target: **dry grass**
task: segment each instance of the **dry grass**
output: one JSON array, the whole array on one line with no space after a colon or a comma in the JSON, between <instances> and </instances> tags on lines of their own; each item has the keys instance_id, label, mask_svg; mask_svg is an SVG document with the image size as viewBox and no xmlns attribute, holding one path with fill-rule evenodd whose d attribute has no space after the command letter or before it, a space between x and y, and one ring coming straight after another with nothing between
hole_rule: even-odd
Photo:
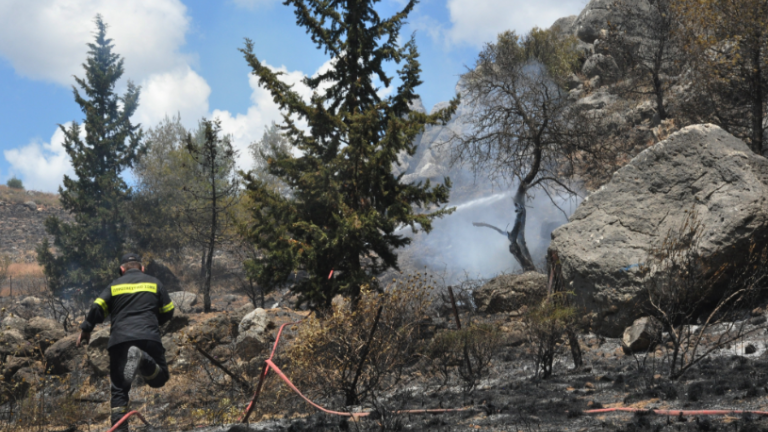
<instances>
[{"instance_id":1,"label":"dry grass","mask_svg":"<svg viewBox=\"0 0 768 432\"><path fill-rule=\"evenodd\" d=\"M0 185L0 201L8 202L14 204L21 204L28 201L33 201L39 205L47 207L60 207L59 195L50 193L39 192L35 192L34 195L28 195L26 190L14 189L8 187L4 185Z\"/></svg>"},{"instance_id":2,"label":"dry grass","mask_svg":"<svg viewBox=\"0 0 768 432\"><path fill-rule=\"evenodd\" d=\"M8 272L9 276L16 278L30 277L35 278L41 278L44 276L42 267L36 263L13 263L9 265Z\"/></svg>"}]
</instances>

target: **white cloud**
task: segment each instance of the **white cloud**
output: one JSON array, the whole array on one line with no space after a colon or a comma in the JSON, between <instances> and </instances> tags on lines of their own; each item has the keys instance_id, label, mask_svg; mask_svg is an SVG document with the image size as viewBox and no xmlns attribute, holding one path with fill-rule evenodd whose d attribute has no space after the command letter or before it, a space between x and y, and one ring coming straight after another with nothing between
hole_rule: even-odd
<instances>
[{"instance_id":1,"label":"white cloud","mask_svg":"<svg viewBox=\"0 0 768 432\"><path fill-rule=\"evenodd\" d=\"M527 0L448 0L447 5L449 10L452 27L445 32L446 42L450 44L467 44L479 47L485 43L494 41L499 33L508 30L516 30L518 34L525 33L535 26L542 28L547 28L559 18L579 13L585 6L587 0L541 0L532 2Z\"/></svg>"},{"instance_id":2,"label":"white cloud","mask_svg":"<svg viewBox=\"0 0 768 432\"><path fill-rule=\"evenodd\" d=\"M221 121L222 129L224 133L232 135L234 148L239 152L238 168L246 170L252 168L253 160L248 150L249 144L262 138L264 130L273 122L282 123L282 116L279 108L268 91L258 85L258 78L249 74L249 84L253 91L251 95L252 105L245 114L233 114L225 110L214 110L210 117ZM283 72L279 79L293 86L293 90L308 102L312 94L311 90L302 82L306 75L300 71L288 71L284 65L278 68L268 65L271 70ZM319 67L313 76L329 69L332 65L331 59ZM298 127L302 127L301 123L297 122Z\"/></svg>"},{"instance_id":3,"label":"white cloud","mask_svg":"<svg viewBox=\"0 0 768 432\"><path fill-rule=\"evenodd\" d=\"M142 91L139 106L135 115L132 119L134 123L141 123L145 129L156 125L166 116L173 117L180 113L182 121L188 129L195 126L199 119L207 115L209 106L208 99L212 89L203 78L187 66L169 72L154 74L142 82Z\"/></svg>"},{"instance_id":4,"label":"white cloud","mask_svg":"<svg viewBox=\"0 0 768 432\"><path fill-rule=\"evenodd\" d=\"M22 179L26 189L52 192L56 192L65 174L73 176L74 172L67 154L63 146L64 135L61 130L57 129L47 144L34 141L23 147L4 151L4 156L11 166L9 172Z\"/></svg>"},{"instance_id":5,"label":"white cloud","mask_svg":"<svg viewBox=\"0 0 768 432\"><path fill-rule=\"evenodd\" d=\"M125 59L125 77L139 82L156 72L168 70L188 64L191 58L179 52L179 47L185 43L185 36L190 23L184 4L179 0L121 0L37 0L33 3L28 0L1 0L0 5L0 56L5 57L19 74L34 79L40 79L66 85L74 84L73 75L83 76L82 64L88 55L86 44L92 42L95 29L93 19L99 12L109 26L107 36L112 39L115 46L114 50Z\"/></svg>"}]
</instances>

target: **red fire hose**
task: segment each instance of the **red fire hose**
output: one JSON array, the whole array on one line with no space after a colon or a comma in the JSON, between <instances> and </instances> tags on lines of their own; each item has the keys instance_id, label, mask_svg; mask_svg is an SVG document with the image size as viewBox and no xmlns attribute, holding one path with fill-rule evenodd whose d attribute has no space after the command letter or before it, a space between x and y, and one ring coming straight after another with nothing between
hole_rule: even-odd
<instances>
[{"instance_id":1,"label":"red fire hose","mask_svg":"<svg viewBox=\"0 0 768 432\"><path fill-rule=\"evenodd\" d=\"M107 432L113 432L121 425L128 420L131 416L136 415L142 422L148 426L150 426L150 425L143 417L138 411L133 410L124 415L117 423L110 428Z\"/></svg>"},{"instance_id":2,"label":"red fire hose","mask_svg":"<svg viewBox=\"0 0 768 432\"><path fill-rule=\"evenodd\" d=\"M695 416L718 415L735 415L750 414L762 416L768 416L768 411L762 411L728 410L675 410L657 409L647 410L635 408L607 408L603 409L596 409L584 411L583 414L598 414L616 412L646 413L651 414L673 416Z\"/></svg>"}]
</instances>

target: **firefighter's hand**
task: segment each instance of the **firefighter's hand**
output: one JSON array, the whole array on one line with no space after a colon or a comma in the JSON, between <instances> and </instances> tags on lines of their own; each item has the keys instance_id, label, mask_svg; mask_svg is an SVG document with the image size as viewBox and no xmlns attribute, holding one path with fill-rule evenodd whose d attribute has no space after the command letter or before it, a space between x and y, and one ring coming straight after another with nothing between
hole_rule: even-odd
<instances>
[{"instance_id":1,"label":"firefighter's hand","mask_svg":"<svg viewBox=\"0 0 768 432\"><path fill-rule=\"evenodd\" d=\"M76 347L80 347L89 343L91 334L90 332L82 331L81 332L76 343Z\"/></svg>"}]
</instances>

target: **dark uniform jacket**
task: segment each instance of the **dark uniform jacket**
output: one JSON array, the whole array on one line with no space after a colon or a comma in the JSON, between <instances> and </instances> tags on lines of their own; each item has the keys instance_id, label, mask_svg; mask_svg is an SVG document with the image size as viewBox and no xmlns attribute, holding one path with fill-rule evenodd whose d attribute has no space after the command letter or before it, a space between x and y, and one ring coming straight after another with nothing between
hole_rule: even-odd
<instances>
[{"instance_id":1,"label":"dark uniform jacket","mask_svg":"<svg viewBox=\"0 0 768 432\"><path fill-rule=\"evenodd\" d=\"M103 323L107 316L111 314L111 330L108 348L120 343L136 340L148 340L161 342L159 326L170 320L173 315L174 305L162 284L159 280L136 269L128 269L123 276L113 281L111 285L105 289L95 301L81 327L82 331L91 332L96 324Z\"/></svg>"}]
</instances>

